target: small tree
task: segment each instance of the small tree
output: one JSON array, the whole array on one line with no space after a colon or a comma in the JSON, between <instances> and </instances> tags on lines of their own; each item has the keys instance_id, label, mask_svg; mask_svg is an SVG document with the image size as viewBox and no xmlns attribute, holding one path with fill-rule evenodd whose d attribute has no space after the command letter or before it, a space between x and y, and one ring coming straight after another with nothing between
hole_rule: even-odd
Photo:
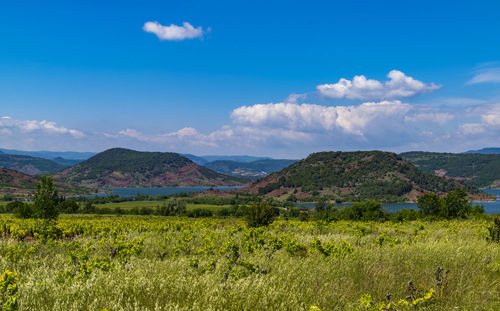
<instances>
[{"instance_id":1,"label":"small tree","mask_svg":"<svg viewBox=\"0 0 500 311\"><path fill-rule=\"evenodd\" d=\"M456 218L454 217L464 218L472 212L472 205L467 199L467 193L464 189L456 188L456 189L448 193L444 200L447 208L447 217Z\"/></svg>"},{"instance_id":2,"label":"small tree","mask_svg":"<svg viewBox=\"0 0 500 311\"><path fill-rule=\"evenodd\" d=\"M443 208L444 203L440 197L435 193L426 193L418 198L417 204L418 208L422 211L424 215L428 216L429 215L437 215L440 213Z\"/></svg>"},{"instance_id":3,"label":"small tree","mask_svg":"<svg viewBox=\"0 0 500 311\"><path fill-rule=\"evenodd\" d=\"M249 227L255 227L266 226L273 222L274 218L274 211L272 207L265 201L259 201L261 202L256 202L247 208L246 219Z\"/></svg>"},{"instance_id":4,"label":"small tree","mask_svg":"<svg viewBox=\"0 0 500 311\"><path fill-rule=\"evenodd\" d=\"M46 175L42 175L40 181L37 185L37 188L34 197L34 211L35 217L40 218L47 220L57 219L58 213L57 206L61 200L60 200L57 189L55 188L52 177L47 177Z\"/></svg>"}]
</instances>

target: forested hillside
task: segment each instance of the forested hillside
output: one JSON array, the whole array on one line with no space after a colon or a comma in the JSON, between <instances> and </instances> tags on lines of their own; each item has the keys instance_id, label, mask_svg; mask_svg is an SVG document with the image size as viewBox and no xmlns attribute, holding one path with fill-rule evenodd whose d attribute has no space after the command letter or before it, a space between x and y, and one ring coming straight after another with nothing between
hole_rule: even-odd
<instances>
[{"instance_id":1,"label":"forested hillside","mask_svg":"<svg viewBox=\"0 0 500 311\"><path fill-rule=\"evenodd\" d=\"M91 158L54 175L56 179L83 186L94 187L155 187L178 186L229 186L240 185L248 181L245 179L224 175L196 164L190 160L176 153L152 152L142 152L119 148L114 148L98 154Z\"/></svg>"},{"instance_id":2,"label":"forested hillside","mask_svg":"<svg viewBox=\"0 0 500 311\"><path fill-rule=\"evenodd\" d=\"M470 185L466 185L456 180L451 180L423 172L394 153L375 151L361 151L359 152L322 152L312 154L305 159L295 163L282 170L254 183L241 191L268 196L296 199L305 199L324 198L339 201L358 201L366 199L374 199L384 201L413 201L421 194L427 192L445 193L457 187L464 187L472 197L486 197L486 195Z\"/></svg>"},{"instance_id":3,"label":"forested hillside","mask_svg":"<svg viewBox=\"0 0 500 311\"><path fill-rule=\"evenodd\" d=\"M60 170L68 166L46 159L35 157L23 155L18 155L6 154L2 153L0 156L0 167L2 167L18 171L30 175L36 175L53 172Z\"/></svg>"},{"instance_id":4,"label":"forested hillside","mask_svg":"<svg viewBox=\"0 0 500 311\"><path fill-rule=\"evenodd\" d=\"M211 169L221 173L229 175L245 177L251 179L256 179L264 177L274 172L276 172L296 162L296 160L288 160L268 159L263 160L259 160L245 163L227 160L220 160L211 162L204 164L204 166Z\"/></svg>"},{"instance_id":5,"label":"forested hillside","mask_svg":"<svg viewBox=\"0 0 500 311\"><path fill-rule=\"evenodd\" d=\"M416 166L420 169L428 173L455 179L476 187L491 187L493 188L500 187L500 154L465 154L443 153L421 152L409 152L400 154L402 158Z\"/></svg>"}]
</instances>

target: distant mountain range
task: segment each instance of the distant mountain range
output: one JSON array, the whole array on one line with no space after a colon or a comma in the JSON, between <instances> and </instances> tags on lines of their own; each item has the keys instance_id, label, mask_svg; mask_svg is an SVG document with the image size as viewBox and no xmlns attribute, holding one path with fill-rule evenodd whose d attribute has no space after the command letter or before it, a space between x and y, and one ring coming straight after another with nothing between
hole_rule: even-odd
<instances>
[{"instance_id":1,"label":"distant mountain range","mask_svg":"<svg viewBox=\"0 0 500 311\"><path fill-rule=\"evenodd\" d=\"M210 162L219 161L230 161L242 163L247 163L256 161L261 160L267 160L272 158L266 157L259 157L242 155L234 156L218 156L214 155L202 156L197 156L190 154L179 154L191 160L197 164L200 165L204 165Z\"/></svg>"},{"instance_id":2,"label":"distant mountain range","mask_svg":"<svg viewBox=\"0 0 500 311\"><path fill-rule=\"evenodd\" d=\"M0 148L0 152L7 154L23 155L41 158L48 159L53 160L51 159L60 158L74 160L78 160L82 161L87 159L95 155L97 153L87 152L70 152L72 151L64 152L42 151L26 151L6 149Z\"/></svg>"},{"instance_id":3,"label":"distant mountain range","mask_svg":"<svg viewBox=\"0 0 500 311\"><path fill-rule=\"evenodd\" d=\"M64 165L51 160L35 157L23 155L17 155L1 153L0 156L0 167L6 168L14 170L30 175L36 175L53 172L61 170L70 165Z\"/></svg>"},{"instance_id":4,"label":"distant mountain range","mask_svg":"<svg viewBox=\"0 0 500 311\"><path fill-rule=\"evenodd\" d=\"M500 147L490 147L488 148L484 148L477 150L470 150L464 153L468 154L472 153L479 154L500 154Z\"/></svg>"},{"instance_id":5,"label":"distant mountain range","mask_svg":"<svg viewBox=\"0 0 500 311\"><path fill-rule=\"evenodd\" d=\"M321 197L332 200L341 201L358 201L366 199L374 199L384 201L415 201L418 196L429 191L443 193L450 191L457 187L464 187L470 195L476 198L487 198L486 194L473 187L456 180L451 180L423 172L394 153L375 151L361 151L357 152L326 152L314 153L282 170L258 181L239 191L272 197L307 200Z\"/></svg>"},{"instance_id":6,"label":"distant mountain range","mask_svg":"<svg viewBox=\"0 0 500 311\"><path fill-rule=\"evenodd\" d=\"M62 181L87 187L156 187L179 186L235 186L245 184L248 179L224 175L204 167L198 165L187 158L176 153L158 152L142 152L120 148L115 148L100 153L82 162L55 174L54 178Z\"/></svg>"},{"instance_id":7,"label":"distant mountain range","mask_svg":"<svg viewBox=\"0 0 500 311\"><path fill-rule=\"evenodd\" d=\"M218 172L228 175L245 177L253 180L264 177L272 173L279 171L284 168L296 162L298 160L285 160L267 159L248 162L239 162L227 160L219 160L211 162L204 164L204 166Z\"/></svg>"},{"instance_id":8,"label":"distant mountain range","mask_svg":"<svg viewBox=\"0 0 500 311\"><path fill-rule=\"evenodd\" d=\"M483 188L489 187L496 188L500 187L500 154L472 153L457 154L451 153L443 153L421 152L410 152L402 153L400 157L413 164L423 171L429 173L444 177L456 179L473 186Z\"/></svg>"}]
</instances>

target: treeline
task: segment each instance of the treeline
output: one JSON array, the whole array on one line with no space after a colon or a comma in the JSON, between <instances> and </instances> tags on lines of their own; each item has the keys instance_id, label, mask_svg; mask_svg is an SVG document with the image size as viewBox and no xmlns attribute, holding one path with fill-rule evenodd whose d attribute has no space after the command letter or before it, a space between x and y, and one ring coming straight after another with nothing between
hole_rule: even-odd
<instances>
[{"instance_id":1,"label":"treeline","mask_svg":"<svg viewBox=\"0 0 500 311\"><path fill-rule=\"evenodd\" d=\"M383 209L381 203L373 200L355 203L351 207L336 208L329 204L322 202L317 203L315 209L315 218L329 221L340 220L382 221L390 220L400 222L421 219L426 219L430 220L437 219L444 219L465 218L484 214L484 207L478 204L474 205L467 200L467 192L463 189L458 188L449 192L444 198L435 193L430 193L422 195L418 200L417 204L418 210L410 209L401 209L394 213L389 212Z\"/></svg>"},{"instance_id":2,"label":"treeline","mask_svg":"<svg viewBox=\"0 0 500 311\"><path fill-rule=\"evenodd\" d=\"M125 209L118 207L111 208L107 207L99 207L90 202L81 204L74 200L68 199L57 204L55 210L57 214L90 214L113 215L144 215L167 216L181 216L197 218L202 217L210 217L214 216L223 217L242 217L246 215L246 209L247 205L234 204L229 207L220 208L216 210L212 210L204 208L187 209L187 204L185 200L177 199L173 199L163 203L155 207L136 207ZM0 208L0 213L12 213L19 218L39 218L36 205L32 203L17 201L12 201ZM275 214L279 216L279 209L274 206Z\"/></svg>"},{"instance_id":3,"label":"treeline","mask_svg":"<svg viewBox=\"0 0 500 311\"><path fill-rule=\"evenodd\" d=\"M126 197L122 197L112 194L104 196L86 196L74 197L67 199L82 203L102 204L113 203L118 203L136 201L164 201L174 199L181 199L189 204L199 204L220 205L249 204L253 202L257 199L257 196L249 194L236 194L232 197L210 196L198 196L200 197L193 196L193 193L184 192L170 195L158 195L153 197L149 195L137 194L134 196Z\"/></svg>"}]
</instances>

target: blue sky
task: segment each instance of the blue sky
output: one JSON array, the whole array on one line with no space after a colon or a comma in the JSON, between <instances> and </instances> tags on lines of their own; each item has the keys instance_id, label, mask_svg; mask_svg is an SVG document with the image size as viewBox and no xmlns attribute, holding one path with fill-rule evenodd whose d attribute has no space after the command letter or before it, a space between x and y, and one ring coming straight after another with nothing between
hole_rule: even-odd
<instances>
[{"instance_id":1,"label":"blue sky","mask_svg":"<svg viewBox=\"0 0 500 311\"><path fill-rule=\"evenodd\" d=\"M454 151L500 145L500 3L496 1L289 1L147 1L3 1L0 5L0 147L30 150L45 149L54 150L99 151L116 146L145 150L187 152L198 154L245 154L281 157L299 157L315 151L360 149Z\"/></svg>"}]
</instances>

